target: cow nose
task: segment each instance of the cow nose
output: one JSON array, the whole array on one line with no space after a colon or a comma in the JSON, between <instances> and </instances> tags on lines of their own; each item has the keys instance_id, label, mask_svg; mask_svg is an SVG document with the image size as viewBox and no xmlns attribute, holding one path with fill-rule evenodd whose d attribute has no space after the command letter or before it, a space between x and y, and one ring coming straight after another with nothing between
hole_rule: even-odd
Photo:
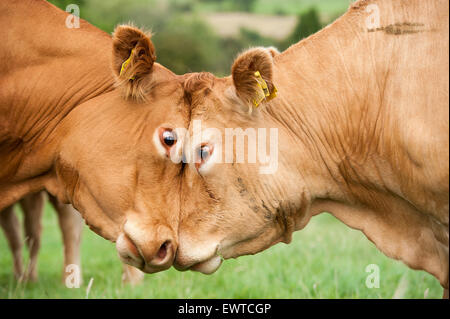
<instances>
[{"instance_id":1,"label":"cow nose","mask_svg":"<svg viewBox=\"0 0 450 319\"><path fill-rule=\"evenodd\" d=\"M157 248L156 250L152 249L147 250L145 249L138 249L141 255L146 262L146 266L155 269L156 271L168 269L172 265L174 254L172 240L168 239L160 243L161 241L155 244ZM151 269L150 272L154 272Z\"/></svg>"},{"instance_id":2,"label":"cow nose","mask_svg":"<svg viewBox=\"0 0 450 319\"><path fill-rule=\"evenodd\" d=\"M169 232L157 232L164 236L155 236L149 240L148 238L143 238L135 237L134 239L132 234L122 233L116 241L116 245L119 255L123 262L138 268L147 273L152 273L164 270L170 268L174 259L176 247L173 239L166 235Z\"/></svg>"},{"instance_id":3,"label":"cow nose","mask_svg":"<svg viewBox=\"0 0 450 319\"><path fill-rule=\"evenodd\" d=\"M156 255L156 258L160 260L160 261L164 261L168 255L168 251L171 251L171 242L172 241L168 240L164 242L159 249Z\"/></svg>"}]
</instances>

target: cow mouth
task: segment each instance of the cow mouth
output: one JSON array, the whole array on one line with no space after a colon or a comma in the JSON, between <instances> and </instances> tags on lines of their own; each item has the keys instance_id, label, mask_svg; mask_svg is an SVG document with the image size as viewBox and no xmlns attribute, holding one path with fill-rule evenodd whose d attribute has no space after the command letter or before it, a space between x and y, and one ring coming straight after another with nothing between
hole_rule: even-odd
<instances>
[{"instance_id":1,"label":"cow mouth","mask_svg":"<svg viewBox=\"0 0 450 319\"><path fill-rule=\"evenodd\" d=\"M177 256L173 264L174 268L180 271L184 271L189 270L203 273L208 275L214 273L221 265L224 259L218 251L219 246L217 246L214 253L208 256L209 257L204 256L204 258L198 258L200 259L195 258L190 260L188 259L180 258L179 251L177 252Z\"/></svg>"}]
</instances>

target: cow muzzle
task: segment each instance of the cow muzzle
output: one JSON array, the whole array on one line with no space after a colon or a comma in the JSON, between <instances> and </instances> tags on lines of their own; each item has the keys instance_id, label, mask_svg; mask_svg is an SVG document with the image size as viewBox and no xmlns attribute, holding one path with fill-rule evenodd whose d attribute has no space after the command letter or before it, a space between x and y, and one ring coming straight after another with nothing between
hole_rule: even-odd
<instances>
[{"instance_id":1,"label":"cow muzzle","mask_svg":"<svg viewBox=\"0 0 450 319\"><path fill-rule=\"evenodd\" d=\"M176 244L174 238L168 228L163 226L160 226L154 236L150 237L151 231L146 232L146 236L144 238L128 232L126 230L120 234L116 241L116 248L121 261L137 268L146 273L153 273L165 270L171 267L174 260L176 249Z\"/></svg>"}]
</instances>

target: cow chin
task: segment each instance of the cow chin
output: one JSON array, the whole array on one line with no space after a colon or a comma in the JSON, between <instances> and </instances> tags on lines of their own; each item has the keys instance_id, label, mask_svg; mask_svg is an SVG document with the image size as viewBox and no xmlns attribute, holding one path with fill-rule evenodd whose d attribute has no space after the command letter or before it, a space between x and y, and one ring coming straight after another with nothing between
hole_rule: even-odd
<instances>
[{"instance_id":1,"label":"cow chin","mask_svg":"<svg viewBox=\"0 0 450 319\"><path fill-rule=\"evenodd\" d=\"M219 256L213 256L213 257L205 261L196 264L189 268L190 270L200 272L207 275L214 273L220 267L222 262L222 258Z\"/></svg>"},{"instance_id":2,"label":"cow chin","mask_svg":"<svg viewBox=\"0 0 450 319\"><path fill-rule=\"evenodd\" d=\"M180 238L177 254L174 262L174 266L177 270L182 271L190 270L200 272L206 274L212 274L220 267L222 260L218 253L220 241L212 240L204 242L191 241L191 238L185 237Z\"/></svg>"}]
</instances>

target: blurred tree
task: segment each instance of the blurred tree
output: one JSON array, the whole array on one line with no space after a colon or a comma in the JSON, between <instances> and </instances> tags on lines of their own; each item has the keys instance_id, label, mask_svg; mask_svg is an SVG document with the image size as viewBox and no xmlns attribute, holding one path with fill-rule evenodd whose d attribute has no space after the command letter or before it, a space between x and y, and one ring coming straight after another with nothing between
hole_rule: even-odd
<instances>
[{"instance_id":1,"label":"blurred tree","mask_svg":"<svg viewBox=\"0 0 450 319\"><path fill-rule=\"evenodd\" d=\"M240 30L240 34L238 38L242 44L243 47L248 46L270 46L274 44L274 40L270 38L262 36L261 36L259 32L245 28L241 28Z\"/></svg>"},{"instance_id":2,"label":"blurred tree","mask_svg":"<svg viewBox=\"0 0 450 319\"><path fill-rule=\"evenodd\" d=\"M172 10L178 12L191 12L193 9L196 2L196 0L170 0L169 4L171 9Z\"/></svg>"},{"instance_id":3,"label":"blurred tree","mask_svg":"<svg viewBox=\"0 0 450 319\"><path fill-rule=\"evenodd\" d=\"M258 32L244 28L241 28L239 35L235 37L229 37L221 39L221 46L222 52L224 56L224 63L220 67L220 75L230 75L231 66L234 60L238 54L247 49L251 47L258 46L271 46L276 45L276 41L272 39L261 36Z\"/></svg>"},{"instance_id":4,"label":"blurred tree","mask_svg":"<svg viewBox=\"0 0 450 319\"><path fill-rule=\"evenodd\" d=\"M220 44L220 40L210 27L200 20L196 18L188 18L180 16L172 18L163 28L158 30L152 39L155 45L157 52L157 61L169 68L174 72L178 74L182 74L188 72L208 71L221 73L225 58L224 52L221 48Z\"/></svg>"},{"instance_id":5,"label":"blurred tree","mask_svg":"<svg viewBox=\"0 0 450 319\"><path fill-rule=\"evenodd\" d=\"M298 19L298 22L292 33L285 40L280 43L280 49L284 50L291 45L296 43L314 33L320 30L322 27L319 16L315 8L312 8L307 11L301 14Z\"/></svg>"},{"instance_id":6,"label":"blurred tree","mask_svg":"<svg viewBox=\"0 0 450 319\"><path fill-rule=\"evenodd\" d=\"M234 11L239 11L252 12L254 4L257 0L200 0L203 2L208 2L220 4L224 7L226 7L230 8Z\"/></svg>"},{"instance_id":7,"label":"blurred tree","mask_svg":"<svg viewBox=\"0 0 450 319\"><path fill-rule=\"evenodd\" d=\"M75 4L79 6L80 8L85 4L85 0L48 0L48 2L49 2L60 8L60 9L65 10L68 5L71 4Z\"/></svg>"},{"instance_id":8,"label":"blurred tree","mask_svg":"<svg viewBox=\"0 0 450 319\"><path fill-rule=\"evenodd\" d=\"M250 12L252 11L255 0L239 0L235 1L240 4L238 5L244 10L242 11Z\"/></svg>"}]
</instances>

